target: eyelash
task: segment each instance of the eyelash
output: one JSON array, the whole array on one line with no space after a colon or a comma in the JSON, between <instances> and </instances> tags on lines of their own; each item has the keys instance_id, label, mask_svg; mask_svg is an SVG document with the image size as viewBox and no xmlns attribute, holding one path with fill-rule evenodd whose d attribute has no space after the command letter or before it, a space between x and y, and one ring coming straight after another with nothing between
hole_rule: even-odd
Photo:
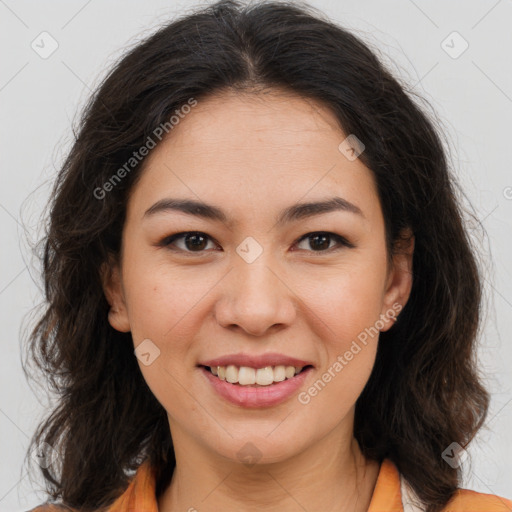
<instances>
[{"instance_id":1,"label":"eyelash","mask_svg":"<svg viewBox=\"0 0 512 512\"><path fill-rule=\"evenodd\" d=\"M339 245L339 247L329 247L328 249L315 251L311 250L309 252L320 254L339 250L343 247L354 248L354 245L342 236L335 233L323 231L316 231L307 233L295 241L294 245L316 235L324 235L336 241ZM196 254L200 255L204 254L207 250L195 251L191 251L183 249L174 249L170 248L171 244L175 241L187 235L201 235L214 242L217 243L212 237L203 232L195 231L189 231L187 232L181 232L166 237L157 245L161 247L166 247L175 252L182 252L192 256Z\"/></svg>"}]
</instances>

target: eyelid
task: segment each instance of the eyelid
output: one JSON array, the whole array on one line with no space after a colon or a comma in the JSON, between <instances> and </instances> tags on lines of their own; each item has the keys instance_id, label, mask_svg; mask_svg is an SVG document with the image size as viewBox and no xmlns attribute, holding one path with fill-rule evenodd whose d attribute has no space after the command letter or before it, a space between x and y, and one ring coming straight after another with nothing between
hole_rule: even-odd
<instances>
[{"instance_id":1,"label":"eyelid","mask_svg":"<svg viewBox=\"0 0 512 512\"><path fill-rule=\"evenodd\" d=\"M327 249L319 251L307 250L307 252L319 255L323 254L327 254L340 249L344 247L349 248L355 248L355 245L348 240L343 236L330 231L320 231L313 231L303 234L293 242L294 246L304 240L314 235L318 235L322 234L327 235L338 243L338 247L334 246ZM172 242L185 236L192 234L201 235L219 246L221 245L210 235L201 231L183 231L167 236L160 241L157 245L161 247L165 247L169 248ZM198 251L190 251L181 249L168 249L176 252L180 252L189 255L197 254L198 255L210 252L206 250Z\"/></svg>"}]
</instances>

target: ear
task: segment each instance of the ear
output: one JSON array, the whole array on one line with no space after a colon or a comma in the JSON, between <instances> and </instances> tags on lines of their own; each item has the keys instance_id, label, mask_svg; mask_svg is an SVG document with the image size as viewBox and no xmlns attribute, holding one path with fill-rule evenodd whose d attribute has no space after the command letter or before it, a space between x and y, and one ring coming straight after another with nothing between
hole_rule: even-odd
<instances>
[{"instance_id":1,"label":"ear","mask_svg":"<svg viewBox=\"0 0 512 512\"><path fill-rule=\"evenodd\" d=\"M107 301L111 305L108 315L108 321L113 328L121 332L130 332L130 325L124 295L121 278L120 264L113 257L109 257L109 261L101 263L100 273L102 285Z\"/></svg>"},{"instance_id":2,"label":"ear","mask_svg":"<svg viewBox=\"0 0 512 512\"><path fill-rule=\"evenodd\" d=\"M386 331L391 328L394 324L396 317L406 304L409 298L413 282L413 258L415 238L411 230L408 228L401 232L399 240L395 243L391 268L389 272L384 295L383 306L380 317L385 325L380 331Z\"/></svg>"}]
</instances>

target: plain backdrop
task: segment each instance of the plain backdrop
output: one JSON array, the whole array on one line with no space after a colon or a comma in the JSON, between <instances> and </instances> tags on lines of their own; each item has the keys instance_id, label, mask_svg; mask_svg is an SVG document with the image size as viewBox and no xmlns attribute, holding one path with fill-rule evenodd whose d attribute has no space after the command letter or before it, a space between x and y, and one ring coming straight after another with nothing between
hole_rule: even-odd
<instances>
[{"instance_id":1,"label":"plain backdrop","mask_svg":"<svg viewBox=\"0 0 512 512\"><path fill-rule=\"evenodd\" d=\"M90 93L124 50L155 30L160 24L192 9L198 2L169 0L121 1L112 0L46 1L0 0L1 65L0 70L0 230L0 316L3 327L0 364L0 511L24 511L46 500L40 480L31 481L22 462L30 439L48 404L40 390L36 396L21 370L20 342L32 320L24 317L42 298L37 260L32 256L27 239L33 242L39 237L38 224L52 181L73 139L72 124ZM484 378L493 395L486 427L469 447L472 463L464 468L464 487L512 498L512 347L509 336L512 329L512 179L510 159L512 114L512 0L425 0L311 0L310 4L323 10L331 19L353 30L381 53L381 57L410 89L426 98L434 108L451 144L453 167L487 237L482 239L472 228L485 256L485 321L478 355Z\"/></svg>"}]
</instances>

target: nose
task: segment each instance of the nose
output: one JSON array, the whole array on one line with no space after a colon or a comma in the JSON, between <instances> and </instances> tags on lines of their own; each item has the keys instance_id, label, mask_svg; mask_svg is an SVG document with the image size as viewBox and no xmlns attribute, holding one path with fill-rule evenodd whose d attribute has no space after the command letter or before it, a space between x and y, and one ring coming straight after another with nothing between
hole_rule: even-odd
<instances>
[{"instance_id":1,"label":"nose","mask_svg":"<svg viewBox=\"0 0 512 512\"><path fill-rule=\"evenodd\" d=\"M223 284L224 290L215 307L216 320L221 326L231 329L240 329L253 336L261 336L267 334L271 330L278 330L291 325L296 315L296 297L276 265L262 255L254 262L248 263L241 258L235 262L235 267L229 274Z\"/></svg>"}]
</instances>

